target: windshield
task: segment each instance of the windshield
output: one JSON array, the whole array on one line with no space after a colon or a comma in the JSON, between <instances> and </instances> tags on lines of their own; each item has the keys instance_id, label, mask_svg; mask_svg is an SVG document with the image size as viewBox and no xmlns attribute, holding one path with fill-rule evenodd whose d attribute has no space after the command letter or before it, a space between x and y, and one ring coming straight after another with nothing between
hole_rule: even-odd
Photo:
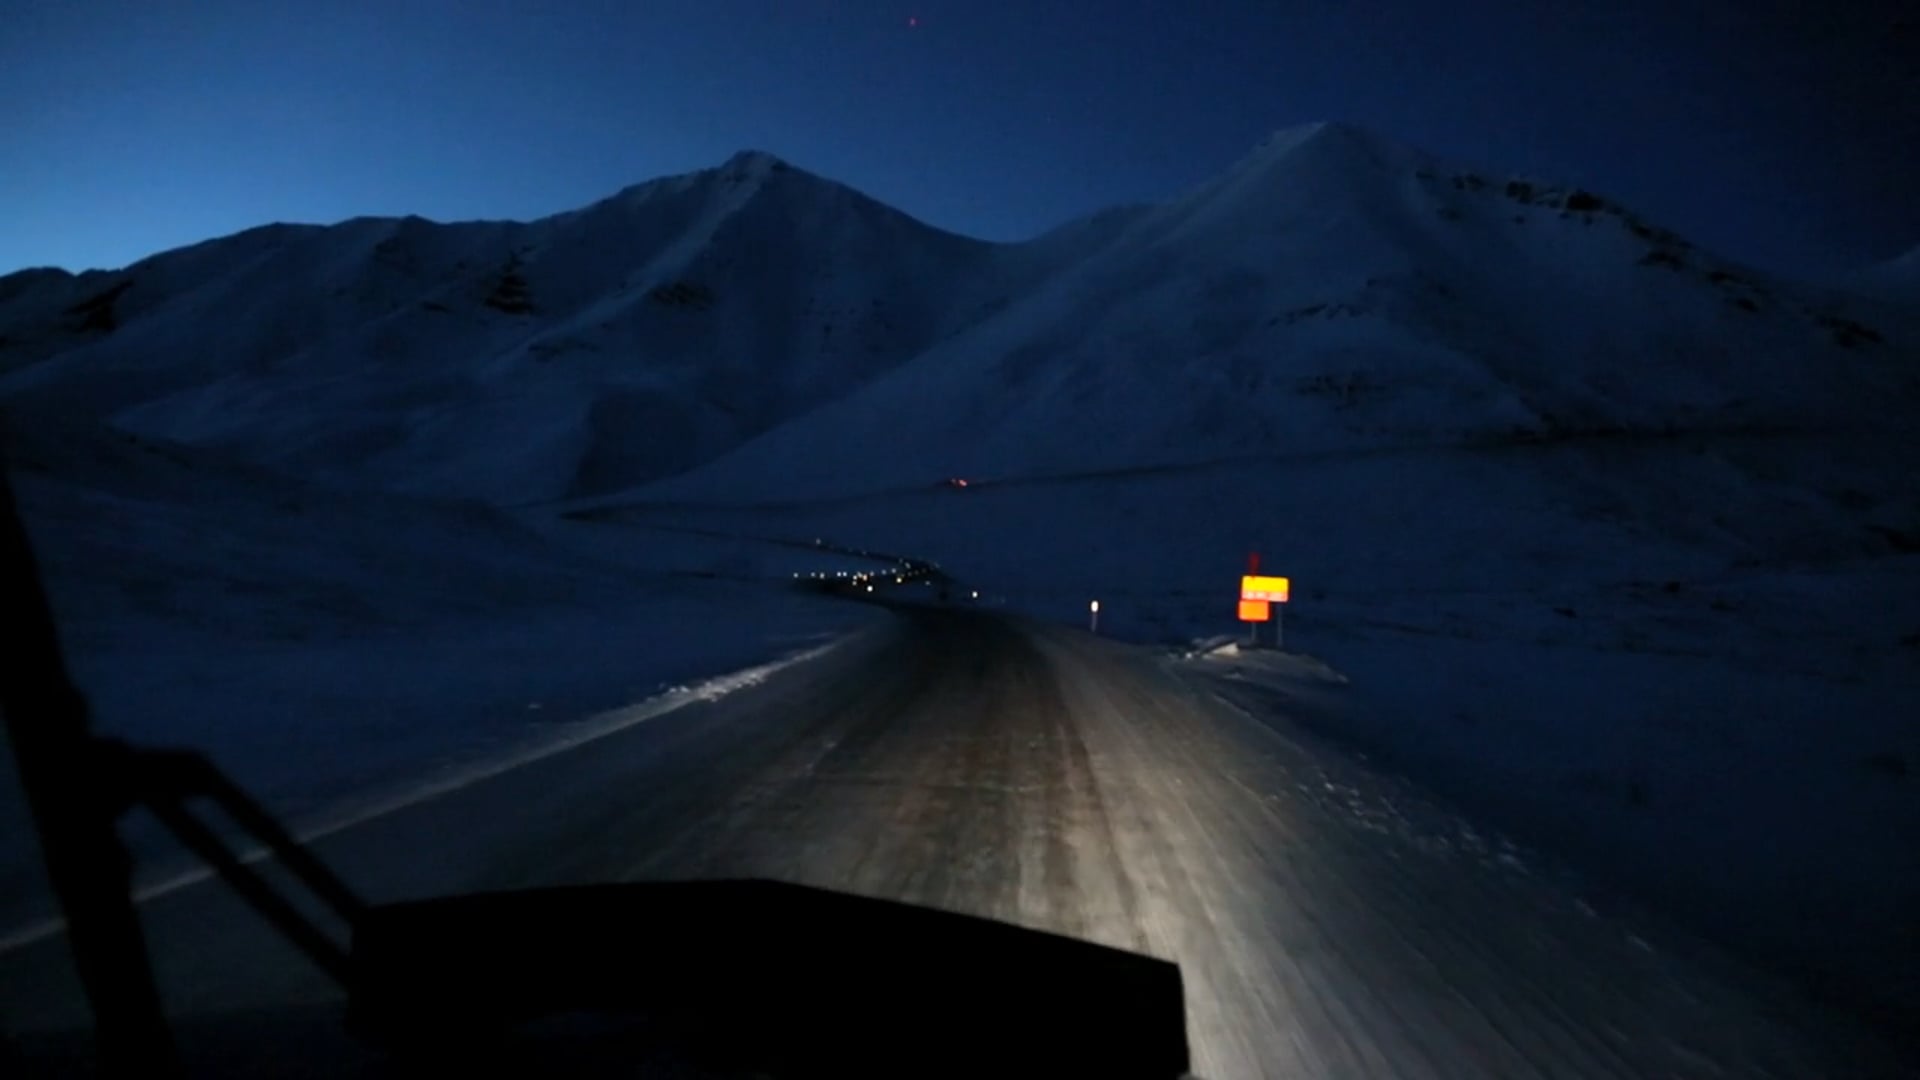
<instances>
[{"instance_id":1,"label":"windshield","mask_svg":"<svg viewBox=\"0 0 1920 1080\"><path fill-rule=\"evenodd\" d=\"M1546 25L1490 10L1298 13L1258 4L1040 10L722 3L611 11L345 14L41 12L0 55L0 98L31 103L0 228L0 452L31 556L14 560L8 638L46 643L10 660L0 826L0 1058L58 1074L92 1065L106 972L135 973L190 1073L375 1070L429 1035L536 1073L594 1050L663 1076L691 1055L716 1071L1249 1076L1898 1075L1917 1065L1920 703L1920 379L1920 217L1883 179L1920 98L1903 37L1865 16L1767 11L1712 45L1648 4Z\"/></svg>"}]
</instances>

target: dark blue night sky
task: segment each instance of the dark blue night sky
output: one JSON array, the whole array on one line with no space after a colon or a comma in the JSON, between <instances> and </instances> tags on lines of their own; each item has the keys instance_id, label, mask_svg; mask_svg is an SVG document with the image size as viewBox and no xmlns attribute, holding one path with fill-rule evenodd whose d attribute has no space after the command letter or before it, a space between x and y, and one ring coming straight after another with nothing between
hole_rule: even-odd
<instances>
[{"instance_id":1,"label":"dark blue night sky","mask_svg":"<svg viewBox=\"0 0 1920 1080\"><path fill-rule=\"evenodd\" d=\"M118 266L157 251L273 220L326 222L362 214L524 218L574 208L642 179L712 165L741 148L766 149L949 229L992 239L1019 239L1106 205L1164 198L1227 167L1270 130L1319 119L1348 120L1463 162L1591 186L1731 256L1789 272L1820 274L1891 256L1920 242L1920 46L1895 3L1648 0L1584 3L1270 2L1207 0L632 0L628 2L323 3L0 0L0 273L28 265Z\"/></svg>"}]
</instances>

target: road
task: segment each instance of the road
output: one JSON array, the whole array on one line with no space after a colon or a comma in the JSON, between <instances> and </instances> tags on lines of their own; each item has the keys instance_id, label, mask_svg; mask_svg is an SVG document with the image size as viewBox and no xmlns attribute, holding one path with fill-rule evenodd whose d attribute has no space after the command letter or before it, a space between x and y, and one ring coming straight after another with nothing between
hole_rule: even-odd
<instances>
[{"instance_id":1,"label":"road","mask_svg":"<svg viewBox=\"0 0 1920 1080\"><path fill-rule=\"evenodd\" d=\"M1626 923L1587 907L1559 875L1537 869L1398 781L1301 733L1230 704L1207 677L1166 658L1080 633L973 612L911 611L749 691L663 714L607 737L326 836L315 848L373 901L473 890L588 882L754 876L829 887L987 916L1171 959L1183 967L1195 1074L1201 1077L1893 1076L1901 1064L1842 1020L1802 1005L1776 985L1671 929ZM154 898L143 909L170 1003L184 1017L331 1000L335 991L218 888L201 884ZM83 1019L57 936L0 954L0 1018L19 1036L74 1025Z\"/></svg>"}]
</instances>

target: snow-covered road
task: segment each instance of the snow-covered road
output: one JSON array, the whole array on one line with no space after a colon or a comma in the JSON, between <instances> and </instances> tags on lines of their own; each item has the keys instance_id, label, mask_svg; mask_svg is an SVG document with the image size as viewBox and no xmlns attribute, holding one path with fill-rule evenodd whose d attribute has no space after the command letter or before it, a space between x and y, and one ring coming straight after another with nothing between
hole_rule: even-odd
<instances>
[{"instance_id":1,"label":"snow-covered road","mask_svg":"<svg viewBox=\"0 0 1920 1080\"><path fill-rule=\"evenodd\" d=\"M1586 906L1562 881L1360 761L1228 703L1194 667L1084 634L975 612L903 610L897 619L735 695L703 700L338 830L315 847L372 901L454 892L590 882L750 876L813 884L1008 920L1177 961L1185 978L1194 1073L1201 1077L1894 1076L1910 1065L1843 1019L1805 1007L1779 985L1671 929L1626 924ZM264 1008L329 1006L337 992L213 884L198 884L151 899L143 910L171 1007L194 1021ZM85 1018L56 937L0 953L0 1017L31 1051Z\"/></svg>"}]
</instances>

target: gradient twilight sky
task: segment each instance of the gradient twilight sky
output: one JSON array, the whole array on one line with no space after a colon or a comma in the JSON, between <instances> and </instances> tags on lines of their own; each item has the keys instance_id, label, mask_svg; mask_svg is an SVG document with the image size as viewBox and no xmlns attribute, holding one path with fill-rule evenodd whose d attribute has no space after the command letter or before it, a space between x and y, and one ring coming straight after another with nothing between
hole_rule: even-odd
<instances>
[{"instance_id":1,"label":"gradient twilight sky","mask_svg":"<svg viewBox=\"0 0 1920 1080\"><path fill-rule=\"evenodd\" d=\"M616 1L0 0L0 274L26 266L117 267L154 252L272 221L329 222L362 214L526 218L578 207L640 180L715 165L740 148L765 149L947 229L995 240L1021 239L1109 204L1164 199L1227 168L1271 130L1320 119L1346 120L1467 164L1593 187L1723 253L1770 268L1819 274L1893 256L1920 242L1920 39L1891 0L1611 0L1455 0L636 0Z\"/></svg>"}]
</instances>

